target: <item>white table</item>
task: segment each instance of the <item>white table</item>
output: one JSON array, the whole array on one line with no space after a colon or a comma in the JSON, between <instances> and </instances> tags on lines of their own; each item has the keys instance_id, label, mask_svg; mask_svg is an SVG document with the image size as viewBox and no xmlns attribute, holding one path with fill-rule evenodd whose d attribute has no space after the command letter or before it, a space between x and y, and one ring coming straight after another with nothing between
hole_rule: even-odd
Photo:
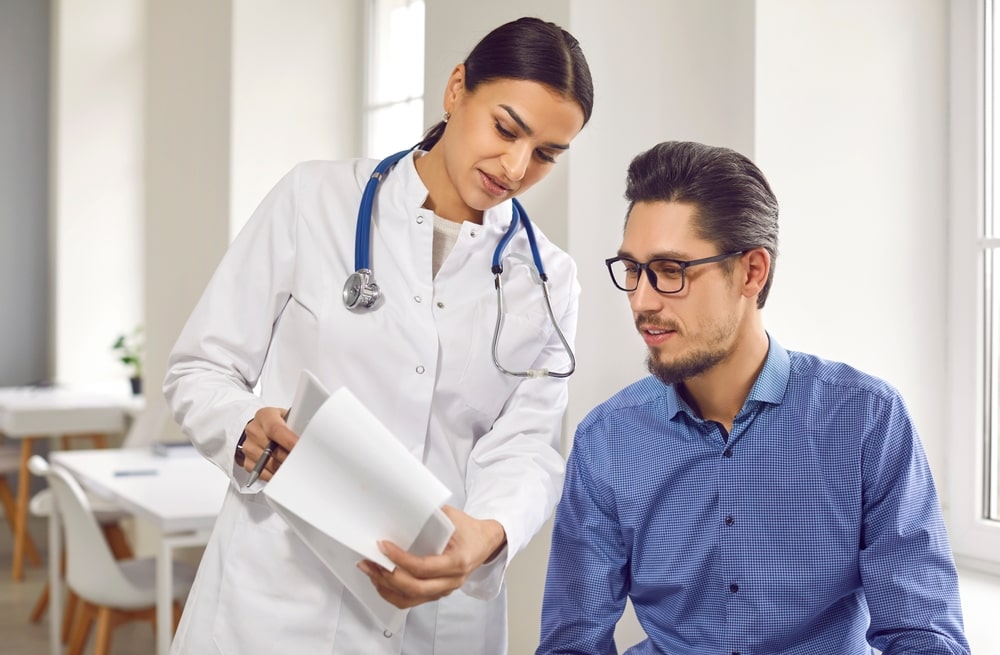
<instances>
[{"instance_id":1,"label":"white table","mask_svg":"<svg viewBox=\"0 0 1000 655\"><path fill-rule=\"evenodd\" d=\"M26 467L37 439L82 434L98 435L103 440L107 435L124 432L127 416L141 406L142 400L128 395L82 389L55 387L0 387L0 436L21 441L19 475L16 503L12 573L13 580L18 582L23 576L24 558L28 536L27 531L30 473Z\"/></svg>"},{"instance_id":2,"label":"white table","mask_svg":"<svg viewBox=\"0 0 1000 655\"><path fill-rule=\"evenodd\" d=\"M172 607L173 555L176 548L206 544L219 512L229 481L214 465L193 451L186 454L174 453L167 457L155 455L149 448L58 451L50 455L51 464L68 469L87 490L113 502L159 529L160 541L157 557L156 648L157 655L167 655L173 634ZM57 512L53 512L49 519L50 619L50 647L53 655L60 653L61 591L58 557L51 554L61 552L61 536ZM121 472L144 472L144 474L125 475Z\"/></svg>"}]
</instances>

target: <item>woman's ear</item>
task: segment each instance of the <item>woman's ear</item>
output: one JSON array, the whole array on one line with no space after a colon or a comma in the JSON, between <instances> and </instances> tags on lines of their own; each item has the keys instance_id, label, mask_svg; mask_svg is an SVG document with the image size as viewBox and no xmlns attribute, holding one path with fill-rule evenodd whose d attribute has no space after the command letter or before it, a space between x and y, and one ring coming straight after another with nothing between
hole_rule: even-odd
<instances>
[{"instance_id":1,"label":"woman's ear","mask_svg":"<svg viewBox=\"0 0 1000 655\"><path fill-rule=\"evenodd\" d=\"M443 108L448 113L452 113L465 91L465 65L462 63L456 66L449 77L446 86L443 101Z\"/></svg>"}]
</instances>

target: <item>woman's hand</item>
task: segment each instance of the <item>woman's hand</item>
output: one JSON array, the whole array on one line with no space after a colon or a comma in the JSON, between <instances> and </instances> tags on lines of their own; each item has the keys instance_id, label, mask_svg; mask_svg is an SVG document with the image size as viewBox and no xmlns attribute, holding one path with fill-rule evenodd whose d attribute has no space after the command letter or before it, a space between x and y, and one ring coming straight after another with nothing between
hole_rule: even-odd
<instances>
[{"instance_id":1,"label":"woman's hand","mask_svg":"<svg viewBox=\"0 0 1000 655\"><path fill-rule=\"evenodd\" d=\"M485 562L495 557L506 543L506 534L501 524L494 520L479 520L454 507L446 506L442 509L455 526L455 531L442 554L423 557L414 556L391 542L379 542L379 548L397 567L391 572L373 562L364 559L357 567L369 577L382 597L395 606L404 609L442 598L462 586L469 575Z\"/></svg>"},{"instance_id":2,"label":"woman's hand","mask_svg":"<svg viewBox=\"0 0 1000 655\"><path fill-rule=\"evenodd\" d=\"M245 438L242 448L244 456L243 469L251 472L271 440L278 444L260 475L260 480L269 480L282 464L288 454L298 441L298 437L288 427L284 420L288 410L275 407L264 407L257 411L254 418L245 426Z\"/></svg>"}]
</instances>

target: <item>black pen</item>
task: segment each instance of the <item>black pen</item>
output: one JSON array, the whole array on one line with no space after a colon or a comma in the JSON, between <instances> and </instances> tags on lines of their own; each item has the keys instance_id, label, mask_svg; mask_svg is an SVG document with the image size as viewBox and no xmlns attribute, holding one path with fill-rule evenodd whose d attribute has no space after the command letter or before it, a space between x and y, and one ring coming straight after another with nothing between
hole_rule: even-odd
<instances>
[{"instance_id":1,"label":"black pen","mask_svg":"<svg viewBox=\"0 0 1000 655\"><path fill-rule=\"evenodd\" d=\"M261 455L250 474L246 487L250 487L253 483L257 481L261 473L276 449L280 446L273 440L269 440L269 443ZM286 423L290 412L290 408L285 416Z\"/></svg>"}]
</instances>

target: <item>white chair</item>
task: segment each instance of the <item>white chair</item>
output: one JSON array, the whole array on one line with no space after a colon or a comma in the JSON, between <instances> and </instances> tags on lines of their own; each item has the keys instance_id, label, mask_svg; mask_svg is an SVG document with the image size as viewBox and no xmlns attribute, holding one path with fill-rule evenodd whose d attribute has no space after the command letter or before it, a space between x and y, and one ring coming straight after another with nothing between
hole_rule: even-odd
<instances>
[{"instance_id":1,"label":"white chair","mask_svg":"<svg viewBox=\"0 0 1000 655\"><path fill-rule=\"evenodd\" d=\"M168 407L161 396L154 400L148 398L145 408L136 416L124 438L122 446L127 448L148 446L160 436L169 418ZM133 557L133 553L121 525L121 520L128 517L128 513L120 509L117 505L98 496L87 494L90 504L116 559L127 559ZM52 510L51 489L44 489L33 496L28 506L34 516L48 517ZM61 635L64 643L68 641L77 603L76 595L71 592L67 596ZM50 588L46 582L33 608L29 618L32 623L40 621L48 606Z\"/></svg>"},{"instance_id":2,"label":"white chair","mask_svg":"<svg viewBox=\"0 0 1000 655\"><path fill-rule=\"evenodd\" d=\"M79 484L68 471L48 464L42 457L35 455L28 461L32 472L47 479L64 526L64 541L67 555L66 568L66 584L80 599L82 603L70 640L68 655L80 655L87 641L92 625L96 619L95 655L108 655L112 630L123 622L141 619L155 625L156 579L156 563L154 558L115 560L87 497ZM195 568L182 562L175 562L173 567L174 629L179 621L182 605L194 579Z\"/></svg>"}]
</instances>

